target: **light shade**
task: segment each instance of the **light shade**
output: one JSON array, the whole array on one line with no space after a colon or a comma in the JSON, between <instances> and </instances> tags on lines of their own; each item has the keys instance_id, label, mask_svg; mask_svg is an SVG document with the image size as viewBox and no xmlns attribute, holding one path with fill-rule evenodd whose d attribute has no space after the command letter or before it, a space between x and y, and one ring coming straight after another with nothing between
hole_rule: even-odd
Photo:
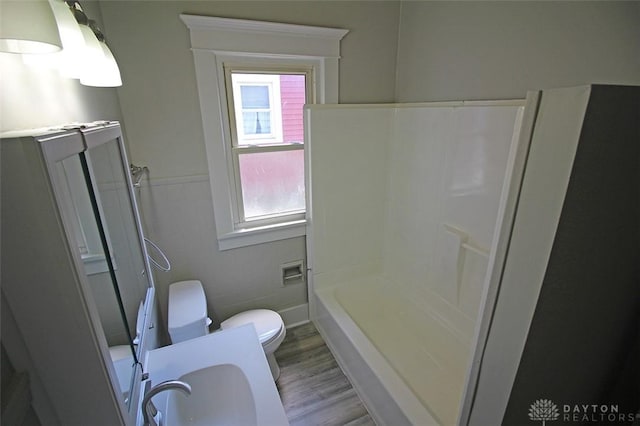
<instances>
[{"instance_id":1,"label":"light shade","mask_svg":"<svg viewBox=\"0 0 640 426\"><path fill-rule=\"evenodd\" d=\"M84 36L85 46L82 71L80 79L81 84L86 86L101 87L116 87L122 85L119 69L113 55L107 45L103 42L99 41L92 30L87 25L79 25Z\"/></svg>"},{"instance_id":2,"label":"light shade","mask_svg":"<svg viewBox=\"0 0 640 426\"><path fill-rule=\"evenodd\" d=\"M59 68L60 72L64 77L80 79L82 70L82 60L85 44L84 38L81 29L69 7L63 0L49 0L54 13L63 47L59 60Z\"/></svg>"},{"instance_id":3,"label":"light shade","mask_svg":"<svg viewBox=\"0 0 640 426\"><path fill-rule=\"evenodd\" d=\"M50 53L61 50L62 44L51 6L47 0L0 0L0 51L4 52L21 54Z\"/></svg>"},{"instance_id":4,"label":"light shade","mask_svg":"<svg viewBox=\"0 0 640 426\"><path fill-rule=\"evenodd\" d=\"M122 83L120 71L114 56L107 44L103 41L101 44L105 58L105 67L103 75L103 82L106 87L117 87L122 86Z\"/></svg>"}]
</instances>

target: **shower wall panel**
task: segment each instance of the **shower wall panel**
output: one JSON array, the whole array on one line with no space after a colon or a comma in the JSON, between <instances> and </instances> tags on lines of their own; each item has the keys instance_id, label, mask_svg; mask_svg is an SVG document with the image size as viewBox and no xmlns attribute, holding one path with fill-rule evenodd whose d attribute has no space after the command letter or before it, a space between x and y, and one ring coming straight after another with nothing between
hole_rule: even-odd
<instances>
[{"instance_id":1,"label":"shower wall panel","mask_svg":"<svg viewBox=\"0 0 640 426\"><path fill-rule=\"evenodd\" d=\"M310 181L312 206L308 209L311 215L310 220L314 243L313 254L308 257L314 274L335 273L342 279L360 268L381 265L387 172L386 149L391 138L393 111L389 107L361 106L313 106L313 120L306 119L307 140L313 137L314 144L307 146L307 171L314 177ZM307 109L307 115L312 113Z\"/></svg>"},{"instance_id":2,"label":"shower wall panel","mask_svg":"<svg viewBox=\"0 0 640 426\"><path fill-rule=\"evenodd\" d=\"M311 316L380 424L456 424L470 359L477 313L485 288L485 281L505 178L508 174L512 148L524 101L499 102L458 102L400 105L325 105L307 107L307 168L310 179L310 193L308 245L311 273L310 288ZM359 365L363 361L375 372L376 382ZM392 410L377 407L396 407L402 414Z\"/></svg>"},{"instance_id":3,"label":"shower wall panel","mask_svg":"<svg viewBox=\"0 0 640 426\"><path fill-rule=\"evenodd\" d=\"M313 243L310 247L310 265L318 285L333 284L366 273L384 275L386 281L405 293L407 299L434 310L467 338L471 335L481 296L514 127L523 108L521 101L510 102L362 105L330 105L312 106L307 109L307 161L311 192L310 227Z\"/></svg>"},{"instance_id":4,"label":"shower wall panel","mask_svg":"<svg viewBox=\"0 0 640 426\"><path fill-rule=\"evenodd\" d=\"M384 272L388 279L401 287L409 299L422 301L446 317L463 316L454 320L465 334L471 333L481 295L514 128L521 105L472 105L463 106L396 108L393 137L389 145L388 167L389 171L387 214L385 219Z\"/></svg>"}]
</instances>

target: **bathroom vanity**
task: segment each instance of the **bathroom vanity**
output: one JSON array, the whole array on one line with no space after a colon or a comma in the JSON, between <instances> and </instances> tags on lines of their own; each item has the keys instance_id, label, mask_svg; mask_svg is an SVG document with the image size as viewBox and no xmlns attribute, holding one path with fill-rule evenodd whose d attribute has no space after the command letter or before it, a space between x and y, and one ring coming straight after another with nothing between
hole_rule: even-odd
<instances>
[{"instance_id":1,"label":"bathroom vanity","mask_svg":"<svg viewBox=\"0 0 640 426\"><path fill-rule=\"evenodd\" d=\"M30 378L30 391L25 397L27 405L32 395L32 405L42 424L53 425L91 424L96 425L135 424L142 372L141 355L146 349L157 347L154 288L120 127L118 122L101 122L64 128L3 134L1 143L2 201L2 344L17 371L28 371Z\"/></svg>"},{"instance_id":2,"label":"bathroom vanity","mask_svg":"<svg viewBox=\"0 0 640 426\"><path fill-rule=\"evenodd\" d=\"M16 370L28 372L30 385L18 403L28 407L31 403L42 425L142 425L141 404L145 391L155 390L147 395L157 407L165 426L189 424L225 424L277 426L288 424L268 363L254 327L248 325L159 348L154 285L128 162L119 122L102 122L64 128L3 134L0 154L2 177L2 345ZM158 392L169 387L162 381L183 379L194 391L187 400L170 392Z\"/></svg>"},{"instance_id":3,"label":"bathroom vanity","mask_svg":"<svg viewBox=\"0 0 640 426\"><path fill-rule=\"evenodd\" d=\"M144 364L149 373L148 390L162 383L178 380L191 386L191 395L185 396L179 392L159 392L152 400L161 415L165 426L179 426L187 424L197 426L231 425L246 426L287 426L288 422L255 328L250 324L239 326L150 351L146 355Z\"/></svg>"}]
</instances>

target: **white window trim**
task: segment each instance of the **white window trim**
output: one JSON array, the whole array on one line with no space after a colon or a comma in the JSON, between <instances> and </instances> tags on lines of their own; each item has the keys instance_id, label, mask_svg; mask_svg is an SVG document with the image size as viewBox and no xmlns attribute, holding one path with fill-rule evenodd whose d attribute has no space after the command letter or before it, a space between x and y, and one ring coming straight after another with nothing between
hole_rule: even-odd
<instances>
[{"instance_id":1,"label":"white window trim","mask_svg":"<svg viewBox=\"0 0 640 426\"><path fill-rule=\"evenodd\" d=\"M304 236L306 232L306 220L297 220L257 227L237 229L234 223L232 184L230 177L229 163L231 144L231 134L226 100L224 64L232 62L267 66L282 65L313 67L315 99L316 103L338 103L338 64L341 40L349 30L201 16L183 14L179 16L190 30L191 47L193 52L209 171L217 236L220 250L224 250L295 237Z\"/></svg>"}]
</instances>

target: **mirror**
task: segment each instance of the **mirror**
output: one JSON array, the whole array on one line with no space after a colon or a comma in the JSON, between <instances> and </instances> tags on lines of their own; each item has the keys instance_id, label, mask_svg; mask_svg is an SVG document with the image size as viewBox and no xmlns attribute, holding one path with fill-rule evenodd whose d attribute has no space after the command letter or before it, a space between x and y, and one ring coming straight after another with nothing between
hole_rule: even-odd
<instances>
[{"instance_id":1,"label":"mirror","mask_svg":"<svg viewBox=\"0 0 640 426\"><path fill-rule=\"evenodd\" d=\"M91 148L55 163L56 178L64 207L68 212L70 232L73 236L87 277L91 295L95 303L118 381L124 403L129 408L136 364L140 358L139 349L145 312L144 304L148 288L152 285L141 232L134 195L129 184L130 180L120 138L116 137L110 140L97 143L85 143Z\"/></svg>"},{"instance_id":2,"label":"mirror","mask_svg":"<svg viewBox=\"0 0 640 426\"><path fill-rule=\"evenodd\" d=\"M115 139L84 152L88 173L104 230L107 235L107 244L111 254L117 287L123 306L124 314L131 340L136 345L139 332L136 328L140 304L144 301L147 289L150 285L142 244L142 237L138 231L139 222L133 194L130 190L127 178L128 168L124 168L119 141ZM119 345L127 342L114 341Z\"/></svg>"}]
</instances>

